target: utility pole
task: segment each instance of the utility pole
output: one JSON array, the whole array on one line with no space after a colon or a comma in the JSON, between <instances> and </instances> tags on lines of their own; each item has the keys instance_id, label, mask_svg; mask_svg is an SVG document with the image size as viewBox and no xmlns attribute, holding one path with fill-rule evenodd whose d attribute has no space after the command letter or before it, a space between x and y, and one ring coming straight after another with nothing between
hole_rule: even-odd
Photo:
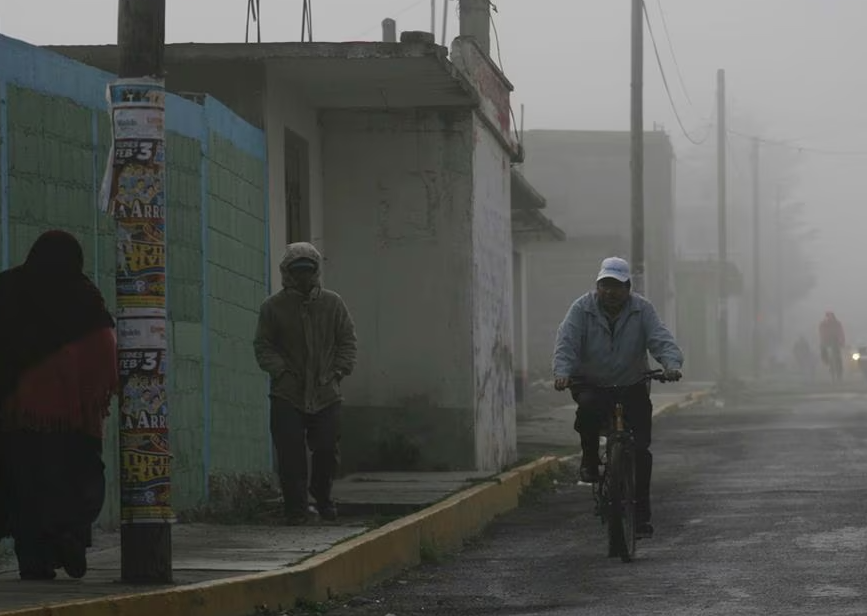
<instances>
[{"instance_id":1,"label":"utility pole","mask_svg":"<svg viewBox=\"0 0 867 616\"><path fill-rule=\"evenodd\" d=\"M431 5L430 9L431 15L431 33L435 38L436 34L436 10L437 6L436 4L436 0L431 0Z\"/></svg>"},{"instance_id":2,"label":"utility pole","mask_svg":"<svg viewBox=\"0 0 867 616\"><path fill-rule=\"evenodd\" d=\"M117 229L117 325L122 394L120 398L121 537L121 579L128 583L172 583L172 552L171 525L175 520L170 506L171 456L168 444L168 407L165 393L167 360L165 274L165 161L164 96L165 0L119 0L118 25L119 80L109 86L113 127L111 209ZM121 184L127 189L123 195L118 189Z\"/></svg>"},{"instance_id":3,"label":"utility pole","mask_svg":"<svg viewBox=\"0 0 867 616\"><path fill-rule=\"evenodd\" d=\"M754 137L752 141L753 191L753 319L752 338L753 372L756 377L760 376L762 357L762 342L761 310L762 306L761 297L762 292L761 283L761 246L760 181L760 143L758 138Z\"/></svg>"},{"instance_id":4,"label":"utility pole","mask_svg":"<svg viewBox=\"0 0 867 616\"><path fill-rule=\"evenodd\" d=\"M728 383L729 375L729 357L727 289L727 231L726 208L726 113L725 72L722 68L717 71L717 96L718 118L717 145L718 167L717 171L718 187L718 259L719 263L718 282L718 310L719 360L720 382L723 387Z\"/></svg>"},{"instance_id":5,"label":"utility pole","mask_svg":"<svg viewBox=\"0 0 867 616\"><path fill-rule=\"evenodd\" d=\"M442 33L441 45L446 47L447 43L448 19L449 0L443 0Z\"/></svg>"},{"instance_id":6,"label":"utility pole","mask_svg":"<svg viewBox=\"0 0 867 616\"><path fill-rule=\"evenodd\" d=\"M631 255L631 263L633 274L633 289L640 294L644 293L645 260L644 251L644 157L643 112L643 0L632 0L631 79Z\"/></svg>"},{"instance_id":7,"label":"utility pole","mask_svg":"<svg viewBox=\"0 0 867 616\"><path fill-rule=\"evenodd\" d=\"M775 211L775 222L776 232L775 236L776 266L776 301L778 332L778 345L782 345L784 334L784 274L783 251L782 199L782 191L779 184L776 188Z\"/></svg>"}]
</instances>

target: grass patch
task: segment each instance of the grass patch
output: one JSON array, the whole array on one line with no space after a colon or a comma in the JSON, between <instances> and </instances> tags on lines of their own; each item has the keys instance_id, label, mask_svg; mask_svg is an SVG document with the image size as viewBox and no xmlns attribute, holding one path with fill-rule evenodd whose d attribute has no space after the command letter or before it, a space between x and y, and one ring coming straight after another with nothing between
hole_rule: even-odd
<instances>
[{"instance_id":1,"label":"grass patch","mask_svg":"<svg viewBox=\"0 0 867 616\"><path fill-rule=\"evenodd\" d=\"M550 469L549 471L535 475L529 484L524 488L519 496L519 506L527 506L539 503L544 495L552 492L555 488L556 482L560 474Z\"/></svg>"},{"instance_id":2,"label":"grass patch","mask_svg":"<svg viewBox=\"0 0 867 616\"><path fill-rule=\"evenodd\" d=\"M442 563L444 559L444 554L437 546L432 543L423 540L420 547L420 559L422 564L434 564L434 565Z\"/></svg>"}]
</instances>

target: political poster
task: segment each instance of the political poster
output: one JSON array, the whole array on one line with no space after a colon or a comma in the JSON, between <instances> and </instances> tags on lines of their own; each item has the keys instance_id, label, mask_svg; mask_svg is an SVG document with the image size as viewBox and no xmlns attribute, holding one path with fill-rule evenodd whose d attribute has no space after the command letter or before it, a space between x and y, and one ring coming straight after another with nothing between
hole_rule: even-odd
<instances>
[{"instance_id":1,"label":"political poster","mask_svg":"<svg viewBox=\"0 0 867 616\"><path fill-rule=\"evenodd\" d=\"M169 430L166 386L167 372L167 355L165 350L126 350L119 350L121 389L120 420L121 518L123 523L145 523L173 521L174 515L171 506L171 457L168 438Z\"/></svg>"},{"instance_id":2,"label":"political poster","mask_svg":"<svg viewBox=\"0 0 867 616\"><path fill-rule=\"evenodd\" d=\"M121 523L174 522L171 504L171 457L169 445L168 401L166 393L168 349L166 330L166 284L165 93L163 82L147 79L118 81L109 85L108 100L112 123L112 142L109 159L100 192L100 209L114 218L116 230L116 294L119 365L121 379L120 416Z\"/></svg>"}]
</instances>

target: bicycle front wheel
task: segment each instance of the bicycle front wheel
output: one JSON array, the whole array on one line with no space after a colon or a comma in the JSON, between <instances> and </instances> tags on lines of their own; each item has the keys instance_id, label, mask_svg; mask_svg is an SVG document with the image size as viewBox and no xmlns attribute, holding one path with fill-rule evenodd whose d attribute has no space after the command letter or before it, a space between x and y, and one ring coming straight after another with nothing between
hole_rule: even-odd
<instances>
[{"instance_id":1,"label":"bicycle front wheel","mask_svg":"<svg viewBox=\"0 0 867 616\"><path fill-rule=\"evenodd\" d=\"M621 557L622 562L631 562L635 556L636 546L635 483L635 463L634 448L628 443L616 442L611 445L606 476L608 500L608 528L610 549Z\"/></svg>"}]
</instances>

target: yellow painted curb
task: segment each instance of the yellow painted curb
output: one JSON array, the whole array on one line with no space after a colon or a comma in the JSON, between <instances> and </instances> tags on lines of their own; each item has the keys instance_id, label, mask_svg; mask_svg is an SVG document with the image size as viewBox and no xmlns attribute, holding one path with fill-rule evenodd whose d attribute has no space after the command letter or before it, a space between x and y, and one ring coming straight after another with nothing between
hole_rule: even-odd
<instances>
[{"instance_id":1,"label":"yellow painted curb","mask_svg":"<svg viewBox=\"0 0 867 616\"><path fill-rule=\"evenodd\" d=\"M702 391L689 393L683 401L670 403L661 407L653 412L653 417L656 417L665 413L684 409L694 405L710 396L712 394L712 390L704 390Z\"/></svg>"},{"instance_id":2,"label":"yellow painted curb","mask_svg":"<svg viewBox=\"0 0 867 616\"><path fill-rule=\"evenodd\" d=\"M353 593L420 563L422 551L448 552L460 548L464 540L476 535L496 517L517 507L520 494L536 477L557 469L561 461L554 456L546 456L456 494L430 507L340 544L297 565L285 569L155 591L0 612L5 616L241 616L254 613L256 606L292 608L297 600L324 601L334 596Z\"/></svg>"}]
</instances>

